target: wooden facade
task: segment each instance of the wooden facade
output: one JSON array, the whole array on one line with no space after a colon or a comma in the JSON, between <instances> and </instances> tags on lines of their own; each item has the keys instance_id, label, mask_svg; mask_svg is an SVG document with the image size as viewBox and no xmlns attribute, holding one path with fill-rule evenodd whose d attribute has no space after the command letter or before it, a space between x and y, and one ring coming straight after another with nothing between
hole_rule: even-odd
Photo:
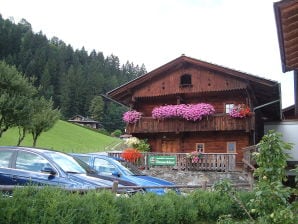
<instances>
[{"instance_id":1,"label":"wooden facade","mask_svg":"<svg viewBox=\"0 0 298 224\"><path fill-rule=\"evenodd\" d=\"M148 139L153 152L175 153L179 152L186 153L200 149L207 153L236 153L236 159L237 165L241 164L243 153L242 149L257 142L263 134L263 122L271 120L279 120L281 115L280 112L280 88L279 83L213 64L205 62L182 55L182 56L142 76L113 90L108 93L109 97L123 104L127 105L132 109L143 113L143 117L136 123L127 125L127 132L139 138L143 138ZM200 103L207 103L212 105L215 110L215 114L205 117L199 121L190 121L183 119L174 118L157 120L152 118L152 111L155 107L165 105L192 104L197 104ZM237 105L244 104L248 106L252 113L247 118L232 118L226 111L226 105Z\"/></svg>"}]
</instances>

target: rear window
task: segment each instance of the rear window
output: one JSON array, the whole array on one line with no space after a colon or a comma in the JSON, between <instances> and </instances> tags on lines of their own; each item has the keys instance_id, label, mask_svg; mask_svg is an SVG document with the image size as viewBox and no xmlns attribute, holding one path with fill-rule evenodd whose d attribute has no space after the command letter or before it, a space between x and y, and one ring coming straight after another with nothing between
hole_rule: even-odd
<instances>
[{"instance_id":1,"label":"rear window","mask_svg":"<svg viewBox=\"0 0 298 224\"><path fill-rule=\"evenodd\" d=\"M8 168L9 167L9 163L12 155L13 153L13 151L6 150L2 151L1 149L0 154L0 167Z\"/></svg>"}]
</instances>

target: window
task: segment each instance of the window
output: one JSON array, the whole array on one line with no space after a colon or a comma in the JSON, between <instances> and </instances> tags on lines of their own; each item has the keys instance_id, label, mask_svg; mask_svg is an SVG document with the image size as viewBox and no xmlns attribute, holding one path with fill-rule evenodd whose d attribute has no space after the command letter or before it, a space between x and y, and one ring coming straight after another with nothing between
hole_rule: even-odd
<instances>
[{"instance_id":1,"label":"window","mask_svg":"<svg viewBox=\"0 0 298 224\"><path fill-rule=\"evenodd\" d=\"M236 153L236 142L227 142L227 153Z\"/></svg>"},{"instance_id":2,"label":"window","mask_svg":"<svg viewBox=\"0 0 298 224\"><path fill-rule=\"evenodd\" d=\"M55 162L64 172L71 173L87 173L87 170L76 161L75 158L69 155L59 152L49 151L51 152L47 152L43 153L45 154Z\"/></svg>"},{"instance_id":3,"label":"window","mask_svg":"<svg viewBox=\"0 0 298 224\"><path fill-rule=\"evenodd\" d=\"M19 151L18 154L16 162L16 169L20 169L25 170L39 172L44 168L47 167L51 167L47 160L40 156L32 153L27 152L23 152Z\"/></svg>"},{"instance_id":4,"label":"window","mask_svg":"<svg viewBox=\"0 0 298 224\"><path fill-rule=\"evenodd\" d=\"M88 164L89 164L89 162L90 156L87 156L77 155L74 157L78 158L84 162Z\"/></svg>"},{"instance_id":5,"label":"window","mask_svg":"<svg viewBox=\"0 0 298 224\"><path fill-rule=\"evenodd\" d=\"M13 151L0 151L0 167L4 167L7 168L9 167L9 163L12 155L13 153Z\"/></svg>"},{"instance_id":6,"label":"window","mask_svg":"<svg viewBox=\"0 0 298 224\"><path fill-rule=\"evenodd\" d=\"M112 173L116 170L113 164L108 161L108 160L97 158L95 158L94 163L94 167L100 174L107 175L112 175Z\"/></svg>"},{"instance_id":7,"label":"window","mask_svg":"<svg viewBox=\"0 0 298 224\"><path fill-rule=\"evenodd\" d=\"M181 76L180 79L180 86L188 86L192 85L191 75L189 74L185 74Z\"/></svg>"},{"instance_id":8,"label":"window","mask_svg":"<svg viewBox=\"0 0 298 224\"><path fill-rule=\"evenodd\" d=\"M196 151L200 152L204 152L205 150L204 143L196 143Z\"/></svg>"},{"instance_id":9,"label":"window","mask_svg":"<svg viewBox=\"0 0 298 224\"><path fill-rule=\"evenodd\" d=\"M233 109L234 105L235 104L230 103L226 103L228 104L225 104L225 113L228 113Z\"/></svg>"}]
</instances>

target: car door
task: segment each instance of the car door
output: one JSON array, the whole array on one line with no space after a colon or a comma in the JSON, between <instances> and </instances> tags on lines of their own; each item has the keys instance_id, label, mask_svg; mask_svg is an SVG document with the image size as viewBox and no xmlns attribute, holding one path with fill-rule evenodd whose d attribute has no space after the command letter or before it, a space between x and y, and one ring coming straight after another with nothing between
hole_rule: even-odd
<instances>
[{"instance_id":1,"label":"car door","mask_svg":"<svg viewBox=\"0 0 298 224\"><path fill-rule=\"evenodd\" d=\"M56 175L52 175L49 173L41 171L46 168L50 168L55 171L55 168L51 165L49 161L40 155L31 152L23 151L18 151L15 162L14 167L14 171L11 175L11 178L14 184L23 185L27 184L48 185L59 185L64 182L59 176L58 172L56 172Z\"/></svg>"},{"instance_id":2,"label":"car door","mask_svg":"<svg viewBox=\"0 0 298 224\"><path fill-rule=\"evenodd\" d=\"M13 185L14 183L12 179L11 178L12 169L11 168L11 164L12 158L14 154L14 151L12 150L1 150L0 153L0 185Z\"/></svg>"}]
</instances>

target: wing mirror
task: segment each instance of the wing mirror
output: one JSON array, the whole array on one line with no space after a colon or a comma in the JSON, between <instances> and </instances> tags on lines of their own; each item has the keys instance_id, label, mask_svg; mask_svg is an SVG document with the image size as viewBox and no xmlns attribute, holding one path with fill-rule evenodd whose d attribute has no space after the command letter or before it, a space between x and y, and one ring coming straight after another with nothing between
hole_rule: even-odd
<instances>
[{"instance_id":1,"label":"wing mirror","mask_svg":"<svg viewBox=\"0 0 298 224\"><path fill-rule=\"evenodd\" d=\"M117 171L113 171L112 174L113 176L120 177L120 173Z\"/></svg>"},{"instance_id":2,"label":"wing mirror","mask_svg":"<svg viewBox=\"0 0 298 224\"><path fill-rule=\"evenodd\" d=\"M50 167L46 167L42 169L41 172L46 173L47 173L54 176L55 175L58 173L52 168Z\"/></svg>"}]
</instances>

